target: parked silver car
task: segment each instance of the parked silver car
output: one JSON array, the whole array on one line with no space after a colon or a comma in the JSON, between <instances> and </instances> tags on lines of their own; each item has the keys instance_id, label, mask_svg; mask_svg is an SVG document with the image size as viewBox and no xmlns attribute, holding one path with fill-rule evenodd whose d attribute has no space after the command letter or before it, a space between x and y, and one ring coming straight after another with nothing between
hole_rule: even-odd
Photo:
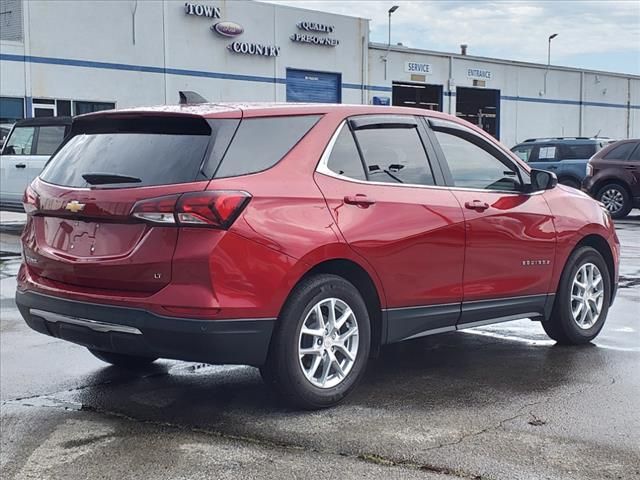
<instances>
[{"instance_id":1,"label":"parked silver car","mask_svg":"<svg viewBox=\"0 0 640 480\"><path fill-rule=\"evenodd\" d=\"M22 200L23 192L33 179L37 177L52 154L60 145L71 129L71 117L46 117L21 120L16 123L11 130L0 153L0 178L1 182L0 195L0 210L17 211L23 211Z\"/></svg>"}]
</instances>

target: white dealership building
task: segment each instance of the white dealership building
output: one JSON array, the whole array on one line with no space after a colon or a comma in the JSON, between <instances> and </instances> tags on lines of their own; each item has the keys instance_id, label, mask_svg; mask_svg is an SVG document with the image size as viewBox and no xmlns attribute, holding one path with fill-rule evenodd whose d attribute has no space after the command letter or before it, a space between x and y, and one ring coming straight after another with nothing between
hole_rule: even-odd
<instances>
[{"instance_id":1,"label":"white dealership building","mask_svg":"<svg viewBox=\"0 0 640 480\"><path fill-rule=\"evenodd\" d=\"M348 103L388 103L434 109L458 115L486 129L509 146L530 137L555 136L607 136L617 138L640 137L640 76L627 75L431 51L369 43L369 20L247 0L200 0L196 1L150 0L90 1L0 0L0 123L7 123L23 117L77 114L106 108L177 103L179 90L195 91L211 101L302 101Z\"/></svg>"}]
</instances>

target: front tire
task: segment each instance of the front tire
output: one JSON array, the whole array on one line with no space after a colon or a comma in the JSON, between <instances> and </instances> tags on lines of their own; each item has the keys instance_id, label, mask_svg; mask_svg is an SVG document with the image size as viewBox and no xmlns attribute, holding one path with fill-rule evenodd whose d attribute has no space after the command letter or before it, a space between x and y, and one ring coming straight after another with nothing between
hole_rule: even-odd
<instances>
[{"instance_id":1,"label":"front tire","mask_svg":"<svg viewBox=\"0 0 640 480\"><path fill-rule=\"evenodd\" d=\"M336 275L322 274L305 279L294 289L280 315L276 331L272 340L266 364L260 369L263 379L286 402L295 407L307 409L316 409L334 406L343 399L353 390L365 371L370 349L370 322L365 302L359 292L351 283Z\"/></svg>"},{"instance_id":2,"label":"front tire","mask_svg":"<svg viewBox=\"0 0 640 480\"><path fill-rule=\"evenodd\" d=\"M611 298L611 281L607 265L600 253L591 247L581 247L572 253L564 269L556 296L551 318L541 323L549 337L561 344L575 345L588 343L596 337L604 326Z\"/></svg>"},{"instance_id":3,"label":"front tire","mask_svg":"<svg viewBox=\"0 0 640 480\"><path fill-rule=\"evenodd\" d=\"M604 204L611 215L613 219L620 219L626 217L632 209L632 204L630 195L624 187L616 183L612 183L606 185L599 190L596 196L597 200Z\"/></svg>"},{"instance_id":4,"label":"front tire","mask_svg":"<svg viewBox=\"0 0 640 480\"><path fill-rule=\"evenodd\" d=\"M92 349L88 349L94 356L102 361L123 369L137 369L148 365L154 362L158 358L136 356L103 351Z\"/></svg>"}]
</instances>

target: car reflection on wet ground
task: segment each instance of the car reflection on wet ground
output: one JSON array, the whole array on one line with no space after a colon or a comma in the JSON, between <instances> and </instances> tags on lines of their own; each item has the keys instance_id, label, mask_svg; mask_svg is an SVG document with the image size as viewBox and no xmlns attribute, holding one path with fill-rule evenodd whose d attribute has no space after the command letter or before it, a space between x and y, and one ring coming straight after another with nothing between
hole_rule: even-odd
<instances>
[{"instance_id":1,"label":"car reflection on wet ground","mask_svg":"<svg viewBox=\"0 0 640 480\"><path fill-rule=\"evenodd\" d=\"M592 344L580 347L556 347L536 322L522 320L430 337L385 347L354 394L336 408L318 412L297 412L281 407L268 391L254 368L161 361L143 370L125 373L101 363L82 348L31 331L20 318L13 301L19 252L15 228L4 228L0 236L0 314L0 377L2 432L0 462L3 478L297 478L336 476L343 478L370 478L627 479L640 477L640 214L616 223L622 246L620 287L603 332Z\"/></svg>"}]
</instances>

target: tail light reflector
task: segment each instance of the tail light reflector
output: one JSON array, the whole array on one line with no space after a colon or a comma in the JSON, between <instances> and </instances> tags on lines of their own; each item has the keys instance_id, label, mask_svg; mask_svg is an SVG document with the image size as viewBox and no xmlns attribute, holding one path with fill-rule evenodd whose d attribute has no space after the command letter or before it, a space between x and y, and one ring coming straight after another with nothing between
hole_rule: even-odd
<instances>
[{"instance_id":1,"label":"tail light reflector","mask_svg":"<svg viewBox=\"0 0 640 480\"><path fill-rule=\"evenodd\" d=\"M22 201L24 209L27 214L32 214L39 210L40 206L40 200L39 196L35 190L29 185L24 192Z\"/></svg>"},{"instance_id":2,"label":"tail light reflector","mask_svg":"<svg viewBox=\"0 0 640 480\"><path fill-rule=\"evenodd\" d=\"M252 196L246 192L217 190L213 191L192 192L139 201L133 207L132 216L151 223L168 224L174 224L180 226L199 226L225 229L229 228L245 207Z\"/></svg>"}]
</instances>

